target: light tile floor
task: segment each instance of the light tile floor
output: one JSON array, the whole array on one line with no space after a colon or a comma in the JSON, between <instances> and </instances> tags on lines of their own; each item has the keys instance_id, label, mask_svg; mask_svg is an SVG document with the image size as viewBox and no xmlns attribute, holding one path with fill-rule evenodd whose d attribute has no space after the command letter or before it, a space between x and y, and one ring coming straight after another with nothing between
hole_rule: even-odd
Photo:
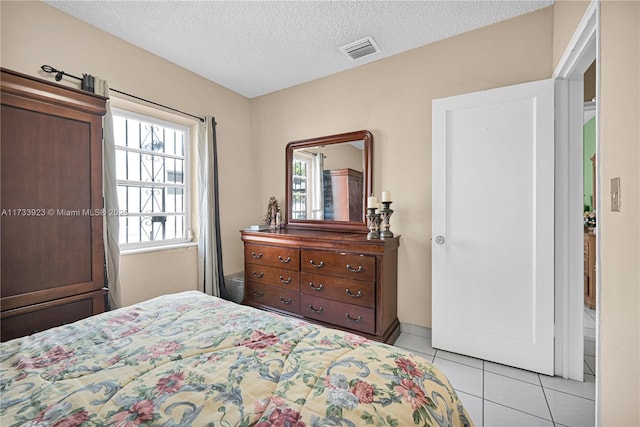
<instances>
[{"instance_id":1,"label":"light tile floor","mask_svg":"<svg viewBox=\"0 0 640 427\"><path fill-rule=\"evenodd\" d=\"M566 380L559 377L551 377L453 353L434 349L431 345L431 339L411 328L406 328L397 340L394 345L414 352L426 358L443 371L450 381L477 427L507 426L511 427L550 426L590 427L595 425L595 312L585 307L584 321L585 327L585 337L584 382Z\"/></svg>"}]
</instances>

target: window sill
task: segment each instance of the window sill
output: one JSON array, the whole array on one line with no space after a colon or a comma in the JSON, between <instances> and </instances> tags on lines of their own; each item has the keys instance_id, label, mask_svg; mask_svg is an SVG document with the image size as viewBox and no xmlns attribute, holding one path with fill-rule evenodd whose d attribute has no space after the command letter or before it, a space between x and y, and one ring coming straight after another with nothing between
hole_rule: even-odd
<instances>
[{"instance_id":1,"label":"window sill","mask_svg":"<svg viewBox=\"0 0 640 427\"><path fill-rule=\"evenodd\" d=\"M185 242L187 243L182 243L160 246L146 247L126 249L120 251L120 255L124 256L129 255L144 253L169 250L180 249L199 246L197 242Z\"/></svg>"}]
</instances>

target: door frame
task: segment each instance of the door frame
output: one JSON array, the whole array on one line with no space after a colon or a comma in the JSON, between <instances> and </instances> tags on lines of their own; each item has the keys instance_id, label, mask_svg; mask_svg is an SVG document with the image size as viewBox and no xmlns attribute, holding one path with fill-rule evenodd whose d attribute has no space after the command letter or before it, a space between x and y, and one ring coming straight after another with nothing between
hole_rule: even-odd
<instances>
[{"instance_id":1,"label":"door frame","mask_svg":"<svg viewBox=\"0 0 640 427\"><path fill-rule=\"evenodd\" d=\"M583 89L584 73L594 60L596 61L596 99L600 100L600 39L599 26L600 12L598 0L592 0L564 52L553 74L556 84L556 256L555 294L556 340L555 374L566 378L583 381L584 357L583 316L584 307L583 284L583 229L582 222L583 200L583 168L582 159L583 137ZM599 383L599 310L596 310L596 421L598 417ZM596 253L596 306L600 307L600 255ZM599 166L596 168L596 211L602 211ZM596 102L596 156L599 157L599 102ZM596 231L596 242L599 249L600 234L599 227Z\"/></svg>"}]
</instances>

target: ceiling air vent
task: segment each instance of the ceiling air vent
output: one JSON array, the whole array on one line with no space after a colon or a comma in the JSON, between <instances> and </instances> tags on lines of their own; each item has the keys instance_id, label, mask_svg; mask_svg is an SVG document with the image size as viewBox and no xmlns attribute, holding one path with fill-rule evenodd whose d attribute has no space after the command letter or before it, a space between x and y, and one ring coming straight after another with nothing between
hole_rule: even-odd
<instances>
[{"instance_id":1,"label":"ceiling air vent","mask_svg":"<svg viewBox=\"0 0 640 427\"><path fill-rule=\"evenodd\" d=\"M347 56L354 60L379 52L379 48L371 36L366 38L350 43L340 48Z\"/></svg>"}]
</instances>

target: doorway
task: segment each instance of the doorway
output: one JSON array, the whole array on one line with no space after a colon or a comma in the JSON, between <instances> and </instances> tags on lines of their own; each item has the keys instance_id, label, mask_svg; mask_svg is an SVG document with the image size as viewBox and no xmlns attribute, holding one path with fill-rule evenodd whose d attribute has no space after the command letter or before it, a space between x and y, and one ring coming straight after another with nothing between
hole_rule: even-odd
<instances>
[{"instance_id":1,"label":"doorway","mask_svg":"<svg viewBox=\"0 0 640 427\"><path fill-rule=\"evenodd\" d=\"M595 99L599 99L598 34L599 3L591 2L552 75L557 82L556 91L556 238L555 314L556 322L555 374L564 378L582 381L585 376L585 357L584 250L584 187L583 138L584 124L585 74L595 61ZM595 180L596 184L593 199L596 213L600 205L599 176L597 164L598 152L598 107L596 102L595 109ZM596 247L595 252L594 280L596 302L599 297L600 276L597 266L599 256ZM595 361L598 350L598 318L596 310L594 319L595 327L593 344L589 343ZM595 240L600 240L596 227ZM595 362L594 372L599 370ZM596 395L598 393L596 374Z\"/></svg>"},{"instance_id":2,"label":"doorway","mask_svg":"<svg viewBox=\"0 0 640 427\"><path fill-rule=\"evenodd\" d=\"M596 259L597 249L596 229L598 222L598 217L596 207L596 174L597 168L596 139L596 62L595 60L584 74L583 86L584 96L583 152L583 163L584 245L584 313L583 317L584 353L584 382L595 382L596 363L595 328L596 323L597 297Z\"/></svg>"}]
</instances>

